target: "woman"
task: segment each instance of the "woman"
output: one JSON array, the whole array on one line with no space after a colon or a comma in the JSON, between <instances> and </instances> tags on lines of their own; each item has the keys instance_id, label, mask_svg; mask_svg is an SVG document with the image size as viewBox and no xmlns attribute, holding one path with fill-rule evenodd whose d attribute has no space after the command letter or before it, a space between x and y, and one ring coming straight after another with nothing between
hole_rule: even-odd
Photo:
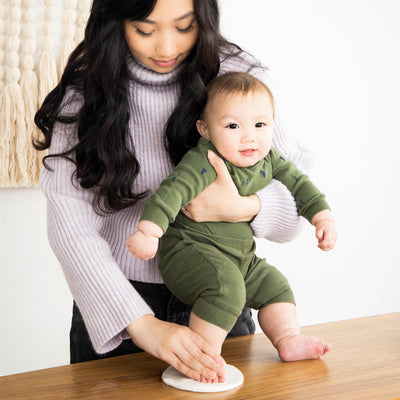
<instances>
[{"instance_id":1,"label":"woman","mask_svg":"<svg viewBox=\"0 0 400 400\"><path fill-rule=\"evenodd\" d=\"M34 120L44 134L44 140L35 144L37 149L51 149L41 176L41 185L48 202L48 222L50 243L62 266L75 301L71 333L71 363L101 357L98 353L108 356L143 350L167 362L194 380L202 376L214 377L224 362L204 340L186 327L190 309L171 295L162 283L157 266L157 258L146 262L132 258L123 245L125 240L134 229L142 212L144 200L153 192L181 158L199 140L195 124L205 100L205 85L218 74L231 70L243 70L262 77L263 71L253 59L225 40L219 33L219 12L216 0L94 0L83 41L72 54L59 84L47 97ZM294 202L286 188L275 181L256 196L240 197L221 160L211 161L218 174L217 181L185 208L186 215L197 221L252 221L254 234L280 241L288 240L296 234L298 219ZM245 309L230 335L241 335L255 332L250 311ZM303 155L298 148L293 153L288 149L284 135L277 131L275 146L300 166Z\"/></svg>"}]
</instances>

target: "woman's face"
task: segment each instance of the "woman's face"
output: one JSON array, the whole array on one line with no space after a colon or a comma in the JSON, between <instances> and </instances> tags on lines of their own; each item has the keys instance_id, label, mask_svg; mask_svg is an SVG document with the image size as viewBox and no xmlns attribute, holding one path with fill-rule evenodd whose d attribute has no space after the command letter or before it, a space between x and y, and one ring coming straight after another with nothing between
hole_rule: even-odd
<instances>
[{"instance_id":1,"label":"woman's face","mask_svg":"<svg viewBox=\"0 0 400 400\"><path fill-rule=\"evenodd\" d=\"M124 20L125 37L129 48L134 57L140 62L154 71L161 73L166 73L175 69L189 54L196 42L198 35L198 25L195 17L193 0L157 0L156 6L150 15L143 20L132 21L128 20Z\"/></svg>"}]
</instances>

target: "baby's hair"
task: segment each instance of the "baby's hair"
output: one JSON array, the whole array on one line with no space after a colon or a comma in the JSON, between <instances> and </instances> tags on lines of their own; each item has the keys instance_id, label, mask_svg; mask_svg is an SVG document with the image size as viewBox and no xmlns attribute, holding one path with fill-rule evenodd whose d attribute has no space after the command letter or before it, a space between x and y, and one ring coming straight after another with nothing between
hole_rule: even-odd
<instances>
[{"instance_id":1,"label":"baby's hair","mask_svg":"<svg viewBox=\"0 0 400 400\"><path fill-rule=\"evenodd\" d=\"M227 95L234 93L238 93L244 95L250 92L261 91L266 91L270 98L274 113L274 99L271 90L261 81L248 73L240 72L229 72L219 76L212 80L207 86L207 101L208 101L218 94Z\"/></svg>"}]
</instances>

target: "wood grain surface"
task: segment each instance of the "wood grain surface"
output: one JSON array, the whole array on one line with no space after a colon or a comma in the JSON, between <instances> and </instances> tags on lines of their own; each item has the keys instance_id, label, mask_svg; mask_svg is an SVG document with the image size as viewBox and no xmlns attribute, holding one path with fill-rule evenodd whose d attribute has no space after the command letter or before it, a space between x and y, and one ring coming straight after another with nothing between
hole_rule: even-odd
<instances>
[{"instance_id":1,"label":"wood grain surface","mask_svg":"<svg viewBox=\"0 0 400 400\"><path fill-rule=\"evenodd\" d=\"M0 400L17 399L85 399L108 400L117 399L196 400L250 399L275 400L341 399L345 400L360 399L392 400L400 398L400 313L383 315L305 327L301 332L321 337L333 345L333 349L321 359L288 363L280 361L275 350L263 334L228 339L224 344L223 355L227 363L234 365L242 371L245 376L243 386L226 392L216 393L194 393L181 391L167 386L161 381L161 373L168 365L144 353L130 355L31 372L7 376L0 378Z\"/></svg>"}]
</instances>

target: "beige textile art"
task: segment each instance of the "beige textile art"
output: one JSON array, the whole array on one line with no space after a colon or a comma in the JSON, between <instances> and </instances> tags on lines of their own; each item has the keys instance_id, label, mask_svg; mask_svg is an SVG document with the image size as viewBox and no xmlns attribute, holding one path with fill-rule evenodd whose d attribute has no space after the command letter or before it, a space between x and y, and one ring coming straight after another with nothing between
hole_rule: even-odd
<instances>
[{"instance_id":1,"label":"beige textile art","mask_svg":"<svg viewBox=\"0 0 400 400\"><path fill-rule=\"evenodd\" d=\"M34 114L45 97L56 85L70 53L83 38L85 25L90 11L92 0L0 0L0 187L24 187L37 186L43 154L33 149L32 138L40 137L40 132L33 123Z\"/></svg>"}]
</instances>

